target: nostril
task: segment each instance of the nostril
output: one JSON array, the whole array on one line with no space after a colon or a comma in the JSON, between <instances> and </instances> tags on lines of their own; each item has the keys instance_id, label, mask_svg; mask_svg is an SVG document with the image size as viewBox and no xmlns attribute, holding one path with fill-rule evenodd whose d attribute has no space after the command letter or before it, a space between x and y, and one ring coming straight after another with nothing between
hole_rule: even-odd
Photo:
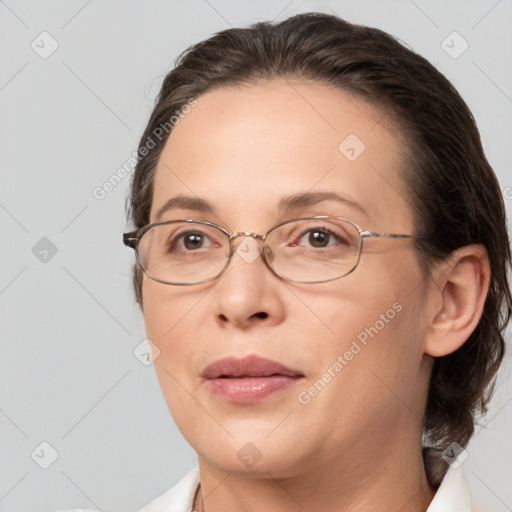
<instances>
[{"instance_id":1,"label":"nostril","mask_svg":"<svg viewBox=\"0 0 512 512\"><path fill-rule=\"evenodd\" d=\"M263 318L264 319L268 317L268 314L265 312L259 312L254 315L255 316L259 318Z\"/></svg>"}]
</instances>

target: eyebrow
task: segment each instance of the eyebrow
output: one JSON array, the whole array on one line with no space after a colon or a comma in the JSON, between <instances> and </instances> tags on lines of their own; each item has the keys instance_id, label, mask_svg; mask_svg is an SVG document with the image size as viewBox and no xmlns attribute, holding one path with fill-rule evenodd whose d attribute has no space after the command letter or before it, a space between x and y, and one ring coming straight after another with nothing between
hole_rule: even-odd
<instances>
[{"instance_id":1,"label":"eyebrow","mask_svg":"<svg viewBox=\"0 0 512 512\"><path fill-rule=\"evenodd\" d=\"M169 199L161 206L157 212L156 217L156 221L158 221L162 218L163 214L174 209L183 209L194 210L198 212L214 212L214 208L206 201L202 199L186 196L181 195Z\"/></svg>"},{"instance_id":2,"label":"eyebrow","mask_svg":"<svg viewBox=\"0 0 512 512\"><path fill-rule=\"evenodd\" d=\"M305 192L281 198L278 204L278 213L283 214L320 203L326 201L335 201L351 207L359 211L364 215L367 215L366 210L358 203L348 198L332 192ZM156 216L156 221L159 221L166 212L176 209L184 209L193 210L197 212L206 213L206 212L215 213L214 207L206 200L195 197L181 195L168 199L158 210Z\"/></svg>"},{"instance_id":3,"label":"eyebrow","mask_svg":"<svg viewBox=\"0 0 512 512\"><path fill-rule=\"evenodd\" d=\"M365 209L358 203L349 198L333 192L320 192L312 193L308 192L306 193L301 193L282 198L278 204L278 208L281 213L287 213L294 210L317 204L324 201L335 201L351 207L361 212L362 214L367 215Z\"/></svg>"}]
</instances>

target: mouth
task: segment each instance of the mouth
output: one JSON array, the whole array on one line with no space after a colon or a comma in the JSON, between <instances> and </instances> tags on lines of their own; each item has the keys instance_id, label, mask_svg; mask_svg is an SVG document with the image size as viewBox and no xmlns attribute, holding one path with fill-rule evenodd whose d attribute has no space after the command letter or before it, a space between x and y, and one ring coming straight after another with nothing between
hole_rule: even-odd
<instances>
[{"instance_id":1,"label":"mouth","mask_svg":"<svg viewBox=\"0 0 512 512\"><path fill-rule=\"evenodd\" d=\"M207 366L202 375L205 380L210 391L223 400L234 403L253 403L292 386L304 377L303 373L277 362L254 355L240 359L233 357L222 358Z\"/></svg>"}]
</instances>

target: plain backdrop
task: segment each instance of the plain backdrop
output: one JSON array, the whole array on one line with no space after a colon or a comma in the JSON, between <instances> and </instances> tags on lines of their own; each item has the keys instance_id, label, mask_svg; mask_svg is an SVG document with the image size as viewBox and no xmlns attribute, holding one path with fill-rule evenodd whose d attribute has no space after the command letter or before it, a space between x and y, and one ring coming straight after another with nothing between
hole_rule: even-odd
<instances>
[{"instance_id":1,"label":"plain backdrop","mask_svg":"<svg viewBox=\"0 0 512 512\"><path fill-rule=\"evenodd\" d=\"M512 3L508 0L451 1L403 0L388 1L190 0L184 1L0 0L1 248L0 296L2 352L0 363L0 512L46 512L78 507L117 512L133 512L172 486L196 463L195 455L173 423L151 365L145 366L139 357L144 336L143 320L134 303L129 274L134 253L121 244L121 233L126 230L125 201L131 172L100 200L93 193L133 156L162 79L182 50L220 30L264 20L279 20L301 11L333 12L350 21L385 29L428 59L454 83L472 110L480 128L486 153L500 180L509 212L512 205L511 141L512 137ZM502 369L489 416L480 422L464 466L472 490L488 512L512 511L512 399L509 361Z\"/></svg>"}]
</instances>

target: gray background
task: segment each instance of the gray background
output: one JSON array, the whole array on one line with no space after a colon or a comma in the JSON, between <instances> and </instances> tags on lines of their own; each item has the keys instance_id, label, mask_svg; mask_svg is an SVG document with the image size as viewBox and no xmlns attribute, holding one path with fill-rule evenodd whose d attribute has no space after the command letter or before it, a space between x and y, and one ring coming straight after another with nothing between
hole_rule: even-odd
<instances>
[{"instance_id":1,"label":"gray background","mask_svg":"<svg viewBox=\"0 0 512 512\"><path fill-rule=\"evenodd\" d=\"M180 51L217 31L266 19L282 19L294 13L313 10L336 13L350 21L375 26L394 34L437 66L457 87L473 111L481 131L486 152L499 177L510 210L512 206L511 136L512 132L511 1L332 1L328 2L203 0L185 1L48 1L0 0L1 195L0 200L2 251L0 286L2 353L0 372L0 423L1 443L0 511L44 512L76 507L95 508L104 511L135 511L175 483L195 464L195 456L173 423L151 366L146 366L132 353L144 338L142 316L134 305L129 276L133 253L121 244L121 233L125 230L124 203L130 176L99 201L92 192L123 166L136 148L161 80ZM491 410L468 449L469 457L464 465L471 487L488 511L512 511L511 460L512 396L510 362L502 370ZM448 55L441 44L455 30L470 46L455 59L465 42L457 36L447 39L453 56ZM52 39L39 35L46 30L59 45L53 54L43 59L39 53L51 50ZM41 442L47 441L60 455L46 470L39 466L51 462L51 450Z\"/></svg>"}]
</instances>

